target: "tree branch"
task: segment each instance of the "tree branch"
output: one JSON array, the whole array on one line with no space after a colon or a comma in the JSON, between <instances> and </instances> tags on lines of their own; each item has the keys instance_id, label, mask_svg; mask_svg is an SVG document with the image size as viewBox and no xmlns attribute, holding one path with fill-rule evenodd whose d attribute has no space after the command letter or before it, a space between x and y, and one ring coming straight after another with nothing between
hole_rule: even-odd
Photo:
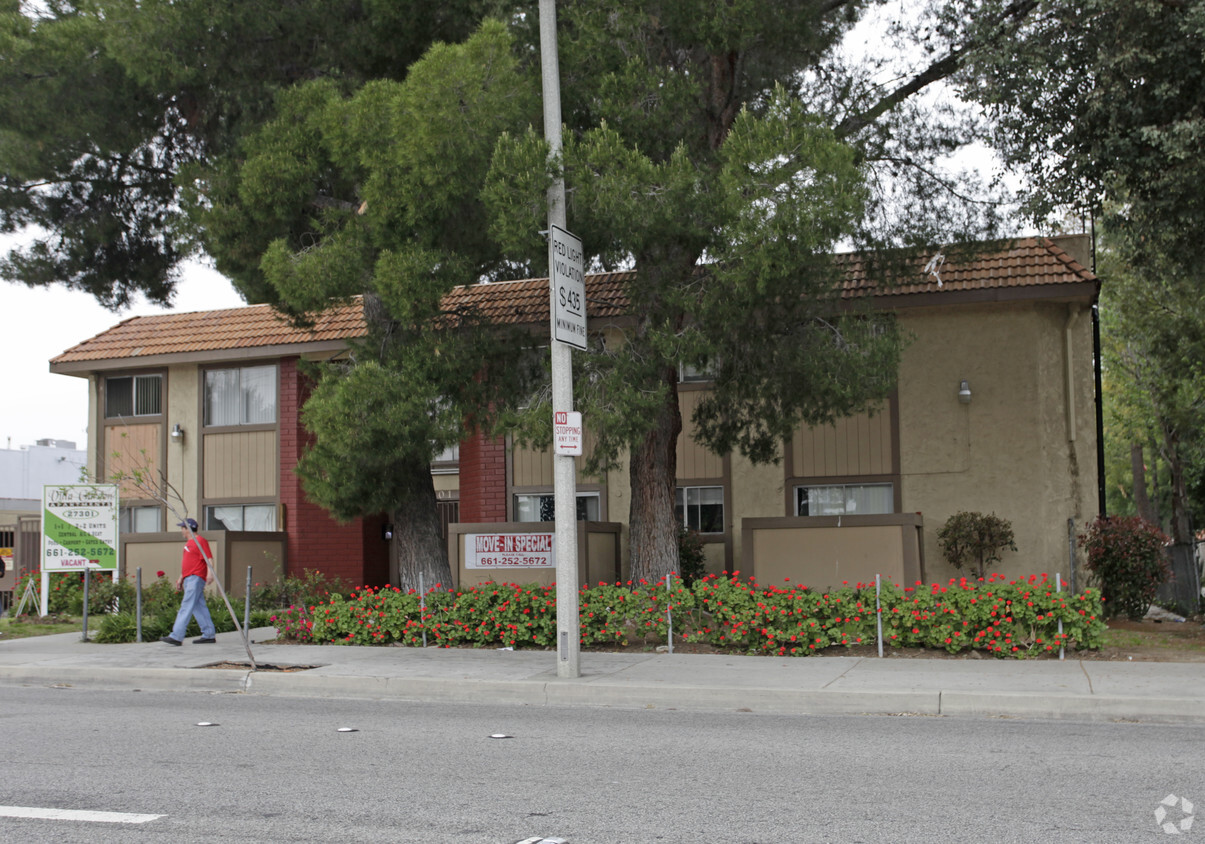
<instances>
[{"instance_id":1,"label":"tree branch","mask_svg":"<svg viewBox=\"0 0 1205 844\"><path fill-rule=\"evenodd\" d=\"M967 43L953 48L949 54L931 64L908 81L885 96L865 111L849 116L836 127L837 137L844 138L856 134L879 118L883 114L929 85L950 76L962 67L964 57L983 43L972 40ZM1001 25L1018 23L1037 7L1037 0L1015 0L991 26L992 30Z\"/></svg>"}]
</instances>

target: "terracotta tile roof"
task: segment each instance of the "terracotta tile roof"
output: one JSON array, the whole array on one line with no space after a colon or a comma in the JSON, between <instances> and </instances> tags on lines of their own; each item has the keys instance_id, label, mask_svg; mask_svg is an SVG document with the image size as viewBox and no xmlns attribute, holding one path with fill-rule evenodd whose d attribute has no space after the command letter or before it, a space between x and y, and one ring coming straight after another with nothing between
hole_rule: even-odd
<instances>
[{"instance_id":1,"label":"terracotta tile roof","mask_svg":"<svg viewBox=\"0 0 1205 844\"><path fill-rule=\"evenodd\" d=\"M359 299L321 314L311 329L296 328L266 305L215 311L133 317L51 359L51 367L98 361L122 361L163 356L262 350L272 347L333 343L367 335ZM842 296L910 296L927 293L950 293L1008 288L1037 288L1096 281L1094 275L1078 263L1052 239L1022 238L973 252L947 247L944 260L933 260L939 249L898 253L888 281L874 275L862 254L850 253L834 256L843 269ZM548 279L532 279L464 286L451 291L443 301L447 312L473 313L475 318L498 325L540 325L549 321ZM627 286L637 277L634 271L586 275L588 318L616 318L628 313Z\"/></svg>"},{"instance_id":2,"label":"terracotta tile roof","mask_svg":"<svg viewBox=\"0 0 1205 844\"><path fill-rule=\"evenodd\" d=\"M863 256L856 253L837 255L837 261L845 268L841 294L846 298L864 295L869 291L882 295L910 295L914 294L1047 286L1081 282L1095 282L1095 276L1067 253L1056 241L1041 236L1002 242L998 247L985 249L980 245L909 251L898 255L898 261L890 266L888 279L881 284L877 283Z\"/></svg>"},{"instance_id":3,"label":"terracotta tile roof","mask_svg":"<svg viewBox=\"0 0 1205 844\"><path fill-rule=\"evenodd\" d=\"M444 298L444 309L453 312L463 310L471 311L484 321L500 325L519 325L547 323L550 319L549 281L546 277L458 287ZM629 302L626 287L636 276L634 271L586 274L587 319L618 317L627 312Z\"/></svg>"},{"instance_id":4,"label":"terracotta tile roof","mask_svg":"<svg viewBox=\"0 0 1205 844\"><path fill-rule=\"evenodd\" d=\"M843 273L841 285L843 299L867 295L891 296L1028 287L1033 288L1095 281L1095 276L1077 262L1052 239L1030 237L988 246L952 247L944 249L945 258L933 262L932 272L927 269L935 254L944 251L936 248L897 253L885 276L871 268L860 253L847 253L834 256ZM444 300L447 309L475 309L481 318L497 324L540 324L549 321L548 282L547 278L459 287ZM637 277L635 271L590 275L586 276L588 319L616 317L627 314L629 302L625 286Z\"/></svg>"},{"instance_id":5,"label":"terracotta tile roof","mask_svg":"<svg viewBox=\"0 0 1205 844\"><path fill-rule=\"evenodd\" d=\"M296 328L268 305L256 305L222 310L164 314L133 317L67 350L50 361L51 365L92 361L154 357L158 356L260 348L344 340L366 334L361 305L356 303L338 306L320 315L312 328Z\"/></svg>"}]
</instances>

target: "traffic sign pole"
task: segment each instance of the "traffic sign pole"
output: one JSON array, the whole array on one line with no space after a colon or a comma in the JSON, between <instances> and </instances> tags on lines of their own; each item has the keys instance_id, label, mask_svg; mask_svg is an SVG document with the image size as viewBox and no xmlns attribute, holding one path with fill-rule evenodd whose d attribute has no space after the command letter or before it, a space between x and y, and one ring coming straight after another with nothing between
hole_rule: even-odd
<instances>
[{"instance_id":1,"label":"traffic sign pole","mask_svg":"<svg viewBox=\"0 0 1205 844\"><path fill-rule=\"evenodd\" d=\"M580 678L580 622L579 618L576 505L576 475L574 457L554 452L554 526L556 537L557 676L561 678ZM564 244L559 234L566 233L565 192L563 177L558 177L548 191L550 310L552 325L551 362L552 394L554 414L572 412L572 346L557 338L558 298L556 265L569 259L569 254L557 254ZM552 159L559 165L561 150L561 118L555 0L540 0L539 11L544 128ZM584 326L585 305L584 290L580 303L580 311ZM584 348L584 329L580 348Z\"/></svg>"}]
</instances>

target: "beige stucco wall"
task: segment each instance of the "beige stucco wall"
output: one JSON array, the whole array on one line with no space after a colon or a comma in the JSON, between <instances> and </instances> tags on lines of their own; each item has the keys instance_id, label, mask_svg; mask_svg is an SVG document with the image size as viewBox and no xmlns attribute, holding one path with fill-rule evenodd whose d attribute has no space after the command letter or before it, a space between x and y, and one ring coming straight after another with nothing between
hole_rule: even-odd
<instances>
[{"instance_id":1,"label":"beige stucco wall","mask_svg":"<svg viewBox=\"0 0 1205 844\"><path fill-rule=\"evenodd\" d=\"M744 542L751 545L744 566L763 586L780 585L787 581L819 589L874 582L878 574L885 581L905 586L926 578L919 557L917 516L896 514L887 516L804 517L749 519L742 527L749 533Z\"/></svg>"},{"instance_id":2,"label":"beige stucco wall","mask_svg":"<svg viewBox=\"0 0 1205 844\"><path fill-rule=\"evenodd\" d=\"M901 361L899 399L902 510L924 513L924 557L929 580L941 580L956 573L941 557L936 532L949 516L960 510L994 512L1013 524L1018 552L1007 552L996 570L1006 573L1068 572L1067 518L1080 524L1095 515L1096 473L1091 321L1085 306L1060 303L999 304L927 309L903 313L900 325L914 336ZM1080 314L1071 322L1074 429L1068 427L1067 351L1064 339L1074 307ZM969 405L958 402L957 393L961 379L967 379L973 396Z\"/></svg>"},{"instance_id":3,"label":"beige stucco wall","mask_svg":"<svg viewBox=\"0 0 1205 844\"><path fill-rule=\"evenodd\" d=\"M169 367L167 377L167 391L166 426L169 432L178 423L185 434L181 442L169 440L167 462L169 479L183 499L183 506L175 505L200 521L199 492L200 481L199 468L199 458L201 439L199 369L195 364ZM169 526L177 521L168 513Z\"/></svg>"},{"instance_id":4,"label":"beige stucco wall","mask_svg":"<svg viewBox=\"0 0 1205 844\"><path fill-rule=\"evenodd\" d=\"M733 536L733 548L732 569L742 570L745 538L740 528L742 518L784 516L785 498L783 469L780 449L779 456L780 462L766 465L755 465L739 454L733 454L729 462L731 477L729 486L732 500L726 508L725 515Z\"/></svg>"}]
</instances>

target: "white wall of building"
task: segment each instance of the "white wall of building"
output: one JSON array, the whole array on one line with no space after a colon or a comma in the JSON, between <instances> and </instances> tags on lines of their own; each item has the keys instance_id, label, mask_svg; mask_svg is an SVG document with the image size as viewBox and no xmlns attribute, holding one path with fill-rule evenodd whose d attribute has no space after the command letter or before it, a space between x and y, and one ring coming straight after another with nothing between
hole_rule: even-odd
<instances>
[{"instance_id":1,"label":"white wall of building","mask_svg":"<svg viewBox=\"0 0 1205 844\"><path fill-rule=\"evenodd\" d=\"M59 440L39 440L37 444L13 449L0 449L0 499L31 499L41 502L43 486L49 484L73 484L81 482L81 471L86 465L87 450L77 449L74 442Z\"/></svg>"}]
</instances>

